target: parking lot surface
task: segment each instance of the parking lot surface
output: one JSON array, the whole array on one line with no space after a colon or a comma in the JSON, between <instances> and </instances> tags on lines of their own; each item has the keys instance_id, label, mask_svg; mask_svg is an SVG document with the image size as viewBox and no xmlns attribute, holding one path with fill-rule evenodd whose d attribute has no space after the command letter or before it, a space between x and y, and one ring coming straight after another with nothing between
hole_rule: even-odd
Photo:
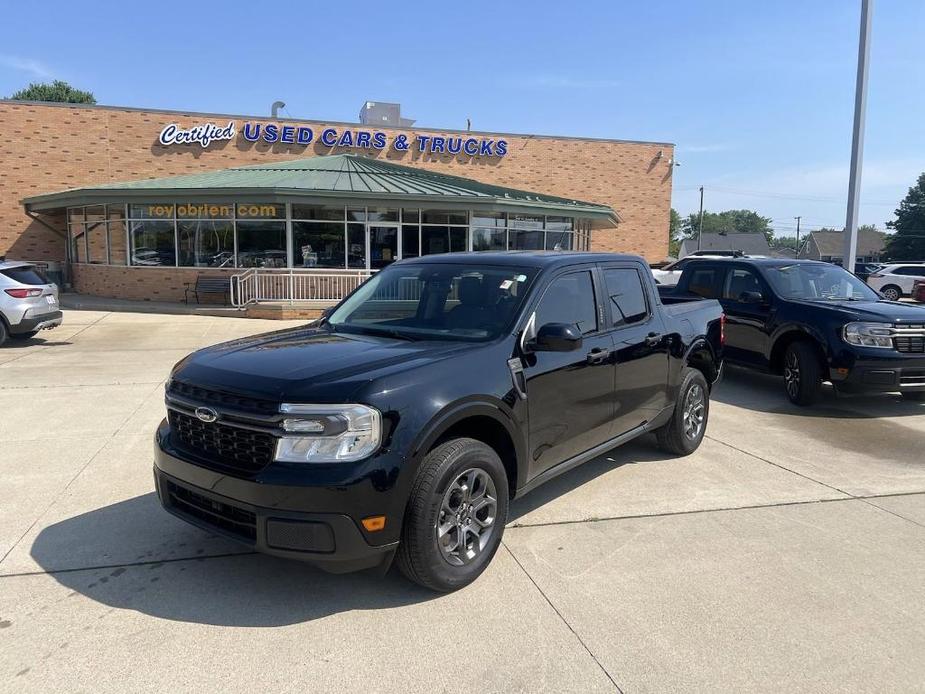
<instances>
[{"instance_id":1,"label":"parking lot surface","mask_svg":"<svg viewBox=\"0 0 925 694\"><path fill-rule=\"evenodd\" d=\"M568 473L515 502L502 547L486 572L474 585L448 596L417 589L394 571L382 578L366 573L338 576L258 554L178 521L161 510L152 489L152 432L163 415L163 381L173 363L195 348L287 324L214 317L67 311L63 327L0 352L0 691L169 691L432 692L461 690L509 692L800 691L925 691L925 407L893 396L841 398L828 391L819 406L805 410L789 405L777 380L731 369L715 392L706 441L692 457L671 460L644 438Z\"/></svg>"}]
</instances>

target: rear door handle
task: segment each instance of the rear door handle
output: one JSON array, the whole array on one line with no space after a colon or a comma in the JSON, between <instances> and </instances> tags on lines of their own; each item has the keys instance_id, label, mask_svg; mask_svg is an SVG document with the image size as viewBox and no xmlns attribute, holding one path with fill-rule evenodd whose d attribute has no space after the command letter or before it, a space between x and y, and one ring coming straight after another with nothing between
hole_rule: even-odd
<instances>
[{"instance_id":1,"label":"rear door handle","mask_svg":"<svg viewBox=\"0 0 925 694\"><path fill-rule=\"evenodd\" d=\"M645 342L647 346L656 346L662 341L663 335L659 333L654 332L650 332L645 338Z\"/></svg>"},{"instance_id":2,"label":"rear door handle","mask_svg":"<svg viewBox=\"0 0 925 694\"><path fill-rule=\"evenodd\" d=\"M605 362L612 352L608 349L602 348L594 348L587 354L586 359L588 364L599 364Z\"/></svg>"}]
</instances>

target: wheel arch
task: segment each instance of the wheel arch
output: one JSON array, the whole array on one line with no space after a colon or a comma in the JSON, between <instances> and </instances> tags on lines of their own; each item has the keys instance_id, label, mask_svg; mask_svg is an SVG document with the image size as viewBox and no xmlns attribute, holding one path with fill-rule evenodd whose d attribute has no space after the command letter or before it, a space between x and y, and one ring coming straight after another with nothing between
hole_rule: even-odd
<instances>
[{"instance_id":1,"label":"wheel arch","mask_svg":"<svg viewBox=\"0 0 925 694\"><path fill-rule=\"evenodd\" d=\"M525 443L517 425L508 411L498 404L482 400L462 402L446 407L432 419L417 438L412 448L412 454L416 469L428 453L443 442L455 438L473 438L486 444L496 452L504 465L509 481L509 496L513 497L515 490L523 486L527 466L521 464L525 454Z\"/></svg>"},{"instance_id":2,"label":"wheel arch","mask_svg":"<svg viewBox=\"0 0 925 694\"><path fill-rule=\"evenodd\" d=\"M712 346L704 336L700 336L694 340L683 355L683 364L701 371L710 386L715 382L719 375L719 361Z\"/></svg>"},{"instance_id":3,"label":"wheel arch","mask_svg":"<svg viewBox=\"0 0 925 694\"><path fill-rule=\"evenodd\" d=\"M816 353L824 374L827 368L827 354L820 339L809 331L795 327L792 327L783 331L775 337L768 358L769 370L773 373L778 374L782 372L784 356L789 345L798 341L803 341L811 343Z\"/></svg>"}]
</instances>

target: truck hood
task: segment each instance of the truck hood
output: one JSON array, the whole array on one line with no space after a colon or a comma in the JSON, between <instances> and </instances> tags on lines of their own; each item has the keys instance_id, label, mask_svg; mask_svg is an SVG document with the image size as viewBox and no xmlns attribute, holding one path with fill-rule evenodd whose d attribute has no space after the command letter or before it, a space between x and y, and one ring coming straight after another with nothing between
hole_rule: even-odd
<instances>
[{"instance_id":1,"label":"truck hood","mask_svg":"<svg viewBox=\"0 0 925 694\"><path fill-rule=\"evenodd\" d=\"M878 301L798 301L797 303L816 308L823 307L828 310L835 311L844 315L847 321L857 321L891 323L925 323L925 307L916 305L882 300Z\"/></svg>"},{"instance_id":2,"label":"truck hood","mask_svg":"<svg viewBox=\"0 0 925 694\"><path fill-rule=\"evenodd\" d=\"M426 365L475 346L469 343L426 341L413 342L385 337L330 332L320 328L295 328L250 337L219 344L193 353L177 364L171 378L206 388L278 401L285 400L327 402L345 402L362 386L379 377Z\"/></svg>"}]
</instances>

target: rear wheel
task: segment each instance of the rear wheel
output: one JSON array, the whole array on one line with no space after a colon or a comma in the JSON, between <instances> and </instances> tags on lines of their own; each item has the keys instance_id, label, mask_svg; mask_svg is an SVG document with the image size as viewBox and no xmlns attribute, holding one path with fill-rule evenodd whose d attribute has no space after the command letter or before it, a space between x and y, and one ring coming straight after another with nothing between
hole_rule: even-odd
<instances>
[{"instance_id":1,"label":"rear wheel","mask_svg":"<svg viewBox=\"0 0 925 694\"><path fill-rule=\"evenodd\" d=\"M503 463L493 449L478 440L460 437L444 443L432 450L424 459L412 489L397 556L398 567L409 579L431 590L449 592L468 585L482 573L499 547L508 511L508 482Z\"/></svg>"},{"instance_id":2,"label":"rear wheel","mask_svg":"<svg viewBox=\"0 0 925 694\"><path fill-rule=\"evenodd\" d=\"M880 292L884 298L890 301L899 301L902 295L902 293L899 287L893 285L889 285L881 288Z\"/></svg>"},{"instance_id":3,"label":"rear wheel","mask_svg":"<svg viewBox=\"0 0 925 694\"><path fill-rule=\"evenodd\" d=\"M905 391L901 393L901 394L904 399L914 402L925 402L925 391Z\"/></svg>"},{"instance_id":4,"label":"rear wheel","mask_svg":"<svg viewBox=\"0 0 925 694\"><path fill-rule=\"evenodd\" d=\"M783 373L786 392L790 401L797 405L806 406L813 404L819 397L821 390L821 369L819 359L812 345L804 340L791 343L787 348L784 357L784 369Z\"/></svg>"},{"instance_id":5,"label":"rear wheel","mask_svg":"<svg viewBox=\"0 0 925 694\"><path fill-rule=\"evenodd\" d=\"M10 334L9 338L16 340L25 340L30 339L36 335L37 335L39 331L30 331L30 332L14 334Z\"/></svg>"},{"instance_id":6,"label":"rear wheel","mask_svg":"<svg viewBox=\"0 0 925 694\"><path fill-rule=\"evenodd\" d=\"M1 317L0 320L0 345L3 345L7 340L9 334L4 321Z\"/></svg>"},{"instance_id":7,"label":"rear wheel","mask_svg":"<svg viewBox=\"0 0 925 694\"><path fill-rule=\"evenodd\" d=\"M705 434L709 413L709 392L706 380L700 371L692 368L687 368L684 372L674 411L669 422L655 431L659 447L667 452L681 456L689 455L698 448Z\"/></svg>"}]
</instances>

